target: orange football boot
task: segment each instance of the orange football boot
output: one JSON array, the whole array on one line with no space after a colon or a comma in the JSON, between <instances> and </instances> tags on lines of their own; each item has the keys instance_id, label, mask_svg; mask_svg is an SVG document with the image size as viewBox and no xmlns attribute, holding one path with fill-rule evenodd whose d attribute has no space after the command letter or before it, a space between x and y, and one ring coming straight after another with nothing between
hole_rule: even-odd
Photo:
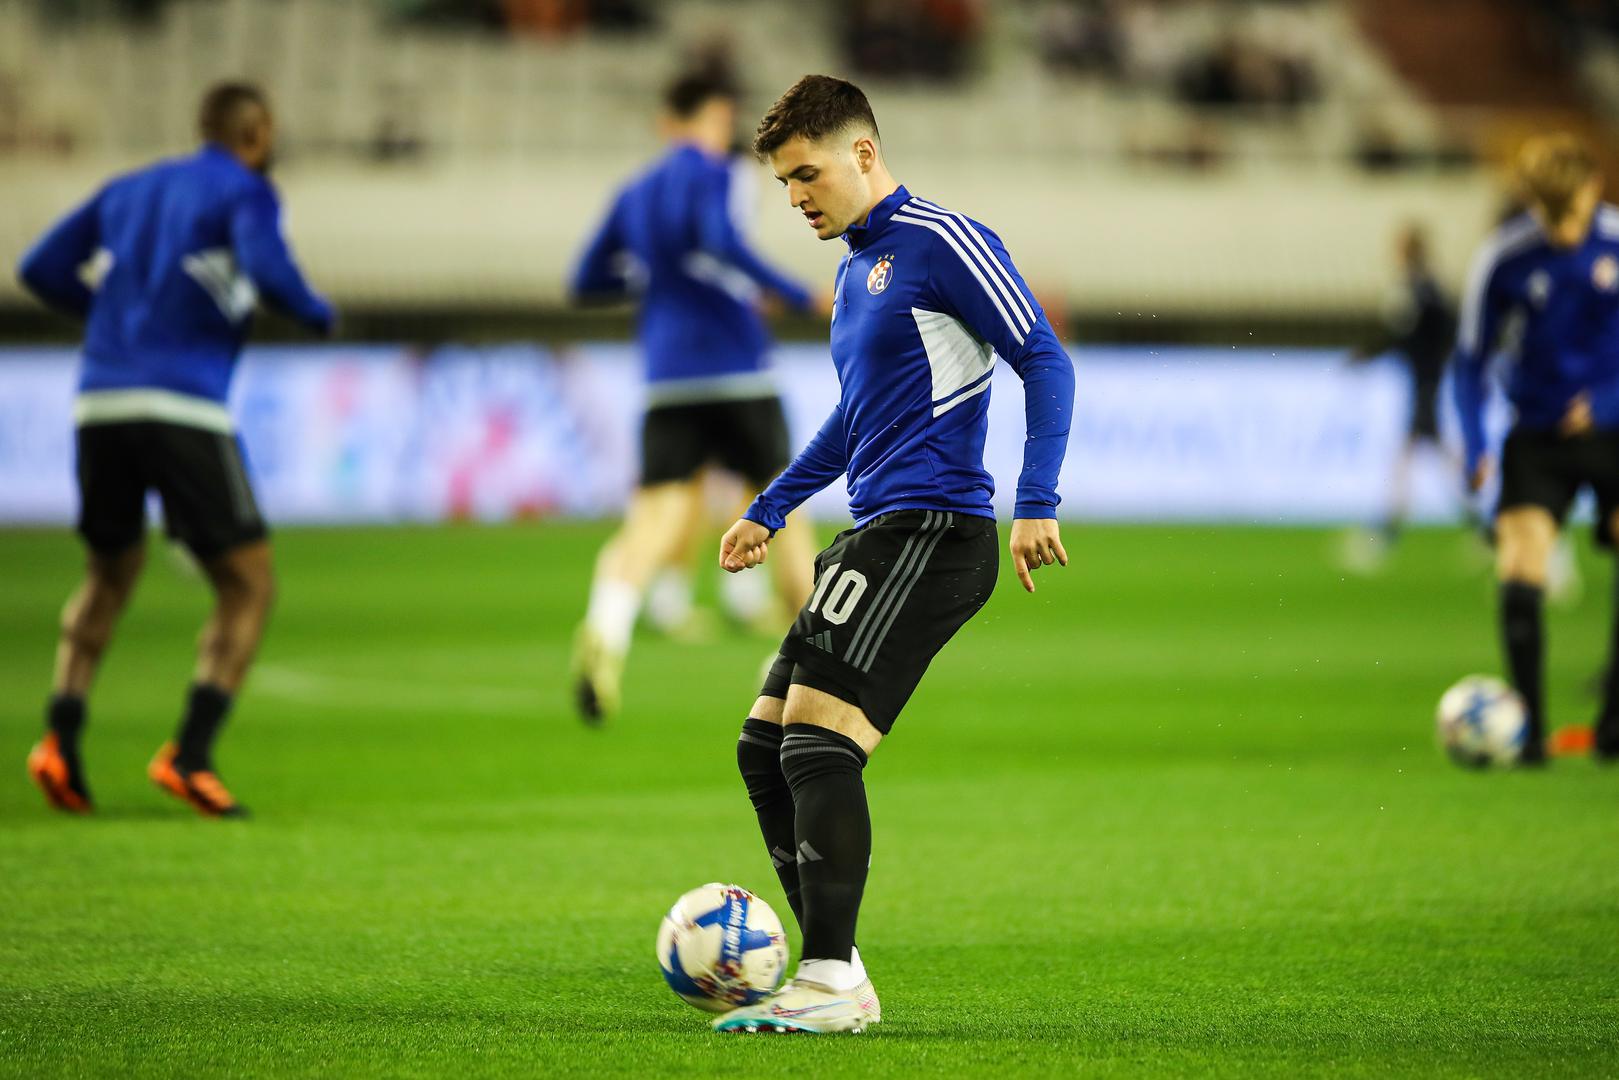
<instances>
[{"instance_id":1,"label":"orange football boot","mask_svg":"<svg viewBox=\"0 0 1619 1080\"><path fill-rule=\"evenodd\" d=\"M52 807L66 812L86 814L92 811L91 800L83 779L62 753L58 737L54 732L46 734L32 749L27 760L28 773L33 782L39 787Z\"/></svg>"},{"instance_id":2,"label":"orange football boot","mask_svg":"<svg viewBox=\"0 0 1619 1080\"><path fill-rule=\"evenodd\" d=\"M162 746L148 766L148 776L156 786L193 806L201 814L212 817L243 817L247 815L246 809L234 799L214 772L203 770L187 770L176 764L177 745L171 741Z\"/></svg>"}]
</instances>

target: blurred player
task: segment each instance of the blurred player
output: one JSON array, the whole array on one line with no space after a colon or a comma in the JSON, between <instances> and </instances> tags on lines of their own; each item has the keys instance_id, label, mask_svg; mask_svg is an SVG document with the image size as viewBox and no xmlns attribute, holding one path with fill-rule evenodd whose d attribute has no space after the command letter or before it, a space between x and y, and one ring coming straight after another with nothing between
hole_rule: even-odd
<instances>
[{"instance_id":1,"label":"blurred player","mask_svg":"<svg viewBox=\"0 0 1619 1080\"><path fill-rule=\"evenodd\" d=\"M1543 598L1548 562L1568 510L1582 487L1593 488L1598 505L1597 542L1611 549L1619 523L1619 208L1601 203L1602 182L1592 152L1573 136L1559 135L1531 139L1517 159L1516 178L1528 210L1500 227L1475 259L1464 298L1456 354L1455 391L1466 450L1466 478L1475 491L1485 483L1494 464L1486 451L1483 419L1485 362L1503 344L1515 357L1505 385L1517 415L1501 454L1502 483L1496 521L1500 613L1504 648L1511 680L1528 707L1530 725L1523 760L1532 764L1545 761ZM1593 751L1601 759L1619 758L1619 665L1610 664ZM1619 646L1618 611L1612 644Z\"/></svg>"},{"instance_id":2,"label":"blurred player","mask_svg":"<svg viewBox=\"0 0 1619 1080\"><path fill-rule=\"evenodd\" d=\"M76 417L80 533L88 549L88 576L64 609L45 737L29 755L28 772L54 807L79 813L93 808L79 749L89 688L143 566L147 491L161 495L167 531L195 555L215 593L215 607L202 632L195 675L176 738L161 748L147 771L156 784L209 816L234 816L243 813L214 770L213 745L258 646L273 598L271 551L226 405L228 387L258 296L315 330L330 332L334 310L305 284L282 238L278 197L268 178L275 133L267 98L254 86L232 83L214 87L203 99L198 120L205 145L196 153L116 178L53 227L25 256L18 271L23 283L46 303L86 323ZM107 269L94 292L79 277L93 257Z\"/></svg>"},{"instance_id":3,"label":"blurred player","mask_svg":"<svg viewBox=\"0 0 1619 1080\"><path fill-rule=\"evenodd\" d=\"M1420 226L1408 223L1397 233L1396 252L1401 278L1387 305L1387 331L1382 338L1357 350L1354 359L1360 362L1392 351L1405 365L1411 378L1411 409L1406 439L1397 458L1391 481L1389 512L1377 531L1377 552L1384 552L1396 542L1409 512L1410 473L1416 454L1426 449L1459 464L1439 439L1437 401L1442 374L1455 339L1455 316L1452 306L1430 271L1426 234Z\"/></svg>"},{"instance_id":4,"label":"blurred player","mask_svg":"<svg viewBox=\"0 0 1619 1080\"><path fill-rule=\"evenodd\" d=\"M986 602L995 584L999 558L990 477L983 466L990 382L997 355L1023 379L1028 430L1009 546L1019 578L1032 593L1031 570L1067 561L1055 519L1057 478L1067 445L1074 386L1072 365L997 235L977 223L910 194L887 170L870 104L858 87L826 76L806 76L770 108L754 143L819 239L844 238L849 253L837 277L830 345L841 388L839 404L812 441L723 537L719 561L730 572L758 565L783 537L787 513L835 479L846 475L855 524L816 558L816 586L789 633L740 734L737 761L775 868L803 932L803 958L793 980L770 999L716 1019L716 1030L858 1031L881 1018L877 998L855 947L855 929L873 844L862 769L909 699L933 657Z\"/></svg>"},{"instance_id":5,"label":"blurred player","mask_svg":"<svg viewBox=\"0 0 1619 1080\"><path fill-rule=\"evenodd\" d=\"M621 190L575 271L571 288L583 299L639 294L639 335L645 358L648 408L643 423L641 473L623 524L598 556L586 618L577 636L573 668L575 703L586 722L598 723L617 709L622 666L646 589L656 573L672 561L701 493L697 474L712 461L741 476L753 496L786 465L790 452L782 406L766 362L770 340L759 309L768 296L802 310L813 306L806 289L765 264L746 246L733 215L733 166L729 153L735 131L735 95L727 83L709 74L680 77L666 92L663 128L671 149ZM813 546L805 530L787 549L775 579L784 602L794 611L810 593Z\"/></svg>"}]
</instances>

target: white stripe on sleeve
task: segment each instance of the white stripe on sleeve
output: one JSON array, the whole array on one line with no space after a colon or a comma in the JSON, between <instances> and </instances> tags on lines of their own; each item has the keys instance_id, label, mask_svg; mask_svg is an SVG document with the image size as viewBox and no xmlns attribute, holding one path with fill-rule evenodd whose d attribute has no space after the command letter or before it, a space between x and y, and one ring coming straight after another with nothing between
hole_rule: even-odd
<instances>
[{"instance_id":1,"label":"white stripe on sleeve","mask_svg":"<svg viewBox=\"0 0 1619 1080\"><path fill-rule=\"evenodd\" d=\"M994 254L984 247L982 238L970 225L944 212L938 212L916 205L919 200L912 200L912 204L905 208L906 212L940 221L957 237L997 289L1025 333L1033 326L1032 313L1026 316L1018 304L1023 298L1015 283L1010 280Z\"/></svg>"},{"instance_id":2,"label":"white stripe on sleeve","mask_svg":"<svg viewBox=\"0 0 1619 1080\"><path fill-rule=\"evenodd\" d=\"M1023 310L1031 327L1036 317L1033 308L1013 277L1001 263L982 235L965 215L954 212L922 199L912 198L911 203L921 208L925 208L956 222L961 230L966 233L988 263L1000 277Z\"/></svg>"},{"instance_id":3,"label":"white stripe on sleeve","mask_svg":"<svg viewBox=\"0 0 1619 1080\"><path fill-rule=\"evenodd\" d=\"M1017 344L1021 346L1025 340L1024 334L986 278L952 235L939 223L931 219L909 216L903 210L894 214L891 220L919 226L933 231L952 248L983 289L1001 315Z\"/></svg>"}]
</instances>

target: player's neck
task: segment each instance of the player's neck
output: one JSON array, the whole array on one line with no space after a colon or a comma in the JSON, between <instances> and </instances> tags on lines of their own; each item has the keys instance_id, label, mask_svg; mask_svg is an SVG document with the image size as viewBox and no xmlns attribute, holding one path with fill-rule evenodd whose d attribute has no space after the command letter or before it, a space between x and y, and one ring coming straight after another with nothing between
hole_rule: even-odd
<instances>
[{"instance_id":1,"label":"player's neck","mask_svg":"<svg viewBox=\"0 0 1619 1080\"><path fill-rule=\"evenodd\" d=\"M868 182L869 200L864 213L860 216L858 224L863 226L867 224L873 211L886 199L897 191L901 185L884 168L880 174L874 172Z\"/></svg>"}]
</instances>

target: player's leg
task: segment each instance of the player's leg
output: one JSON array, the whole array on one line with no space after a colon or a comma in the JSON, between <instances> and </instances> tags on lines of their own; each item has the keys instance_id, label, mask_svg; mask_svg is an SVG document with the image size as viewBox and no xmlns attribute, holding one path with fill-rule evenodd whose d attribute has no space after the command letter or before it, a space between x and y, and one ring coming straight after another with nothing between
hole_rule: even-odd
<instances>
[{"instance_id":1,"label":"player's leg","mask_svg":"<svg viewBox=\"0 0 1619 1080\"><path fill-rule=\"evenodd\" d=\"M1591 436L1589 451L1591 476L1597 497L1599 518L1596 543L1611 554L1619 551L1619 438L1609 432ZM1602 704L1593 733L1593 755L1601 762L1619 762L1619 564L1616 564L1614 583L1608 662L1602 680Z\"/></svg>"},{"instance_id":2,"label":"player's leg","mask_svg":"<svg viewBox=\"0 0 1619 1080\"><path fill-rule=\"evenodd\" d=\"M695 483L686 478L640 488L632 495L623 524L598 554L585 621L577 638L574 662L576 702L584 719L596 723L617 710L619 696L619 681L645 591L656 571L667 563L680 543L679 523L687 518L698 495Z\"/></svg>"},{"instance_id":3,"label":"player's leg","mask_svg":"<svg viewBox=\"0 0 1619 1080\"><path fill-rule=\"evenodd\" d=\"M622 526L598 554L586 616L576 636L572 667L575 702L583 721L597 725L618 709L621 672L645 592L654 574L670 560L679 543L679 527L693 511L692 502L699 497L696 478L708 456L709 407L701 405L671 405L650 407L642 420L640 482L631 497Z\"/></svg>"},{"instance_id":4,"label":"player's leg","mask_svg":"<svg viewBox=\"0 0 1619 1080\"><path fill-rule=\"evenodd\" d=\"M53 807L77 812L89 811L92 802L82 763L81 738L87 719L87 696L116 627L137 582L144 563L145 495L147 485L141 450L141 425L121 423L83 426L76 433L76 468L80 505L77 529L88 551L85 578L69 599L62 613L44 738L30 752L27 770Z\"/></svg>"},{"instance_id":5,"label":"player's leg","mask_svg":"<svg viewBox=\"0 0 1619 1080\"><path fill-rule=\"evenodd\" d=\"M779 656L766 678L760 693L743 724L737 743L737 763L769 857L793 915L802 930L803 914L796 858L795 815L792 793L781 765L782 722L792 663Z\"/></svg>"},{"instance_id":6,"label":"player's leg","mask_svg":"<svg viewBox=\"0 0 1619 1080\"><path fill-rule=\"evenodd\" d=\"M233 434L166 425L153 425L161 449L154 466L157 487L162 495L168 532L192 552L212 588L214 605L200 634L193 676L174 738L161 747L148 767L149 779L207 816L244 816L245 810L224 786L215 769L214 747L260 644L274 602L275 582L268 528L258 508L238 440Z\"/></svg>"},{"instance_id":7,"label":"player's leg","mask_svg":"<svg viewBox=\"0 0 1619 1080\"><path fill-rule=\"evenodd\" d=\"M1385 545L1391 546L1396 543L1409 515L1411 477L1417 451L1420 445L1419 436L1412 434L1403 444L1396 458L1391 477L1390 501L1387 515L1379 529Z\"/></svg>"},{"instance_id":8,"label":"player's leg","mask_svg":"<svg viewBox=\"0 0 1619 1080\"><path fill-rule=\"evenodd\" d=\"M818 557L816 587L782 645L783 658L792 660L791 683L782 709L781 770L794 805L794 853L800 891L803 958L792 983L769 1002L729 1013L714 1025L724 1031L774 1029L852 1032L880 1018L880 1009L854 942L873 843L863 772L870 755L899 714L935 654L986 601L994 585L999 549L993 521L930 511L904 511L842 535Z\"/></svg>"},{"instance_id":9,"label":"player's leg","mask_svg":"<svg viewBox=\"0 0 1619 1080\"><path fill-rule=\"evenodd\" d=\"M1544 663L1544 638L1543 615L1546 574L1558 533L1557 521L1547 509L1537 506L1519 506L1499 512L1496 523L1500 624L1503 648L1511 681L1525 703L1529 719L1529 733L1523 760L1533 763L1544 759L1545 706L1543 681Z\"/></svg>"},{"instance_id":10,"label":"player's leg","mask_svg":"<svg viewBox=\"0 0 1619 1080\"><path fill-rule=\"evenodd\" d=\"M673 534L668 562L656 569L643 595L642 616L648 625L662 633L682 637L691 631L695 610L693 596L694 567L700 555L706 559L708 552L706 543L699 542L706 534L705 477L701 473L691 481L694 493L684 518L667 526Z\"/></svg>"},{"instance_id":11,"label":"player's leg","mask_svg":"<svg viewBox=\"0 0 1619 1080\"><path fill-rule=\"evenodd\" d=\"M1543 763L1545 726L1543 610L1548 568L1561 525L1581 485L1583 467L1578 446L1551 433L1515 431L1507 437L1501 456L1501 489L1495 525L1501 635L1509 676L1527 706L1529 732L1522 760L1530 764Z\"/></svg>"},{"instance_id":12,"label":"player's leg","mask_svg":"<svg viewBox=\"0 0 1619 1080\"><path fill-rule=\"evenodd\" d=\"M46 709L46 737L30 752L29 773L54 807L75 812L89 811L92 801L82 763L81 739L87 715L87 696L120 617L126 607L144 564L144 549L139 543L120 552L108 554L89 552L85 579L70 597L62 613L51 696Z\"/></svg>"},{"instance_id":13,"label":"player's leg","mask_svg":"<svg viewBox=\"0 0 1619 1080\"><path fill-rule=\"evenodd\" d=\"M796 682L790 688L783 714L781 766L794 801L795 851L802 901L803 952L797 977L842 991L853 989L866 979L854 953L856 926L871 858L872 834L863 770L883 736L860 707L824 690Z\"/></svg>"}]
</instances>

